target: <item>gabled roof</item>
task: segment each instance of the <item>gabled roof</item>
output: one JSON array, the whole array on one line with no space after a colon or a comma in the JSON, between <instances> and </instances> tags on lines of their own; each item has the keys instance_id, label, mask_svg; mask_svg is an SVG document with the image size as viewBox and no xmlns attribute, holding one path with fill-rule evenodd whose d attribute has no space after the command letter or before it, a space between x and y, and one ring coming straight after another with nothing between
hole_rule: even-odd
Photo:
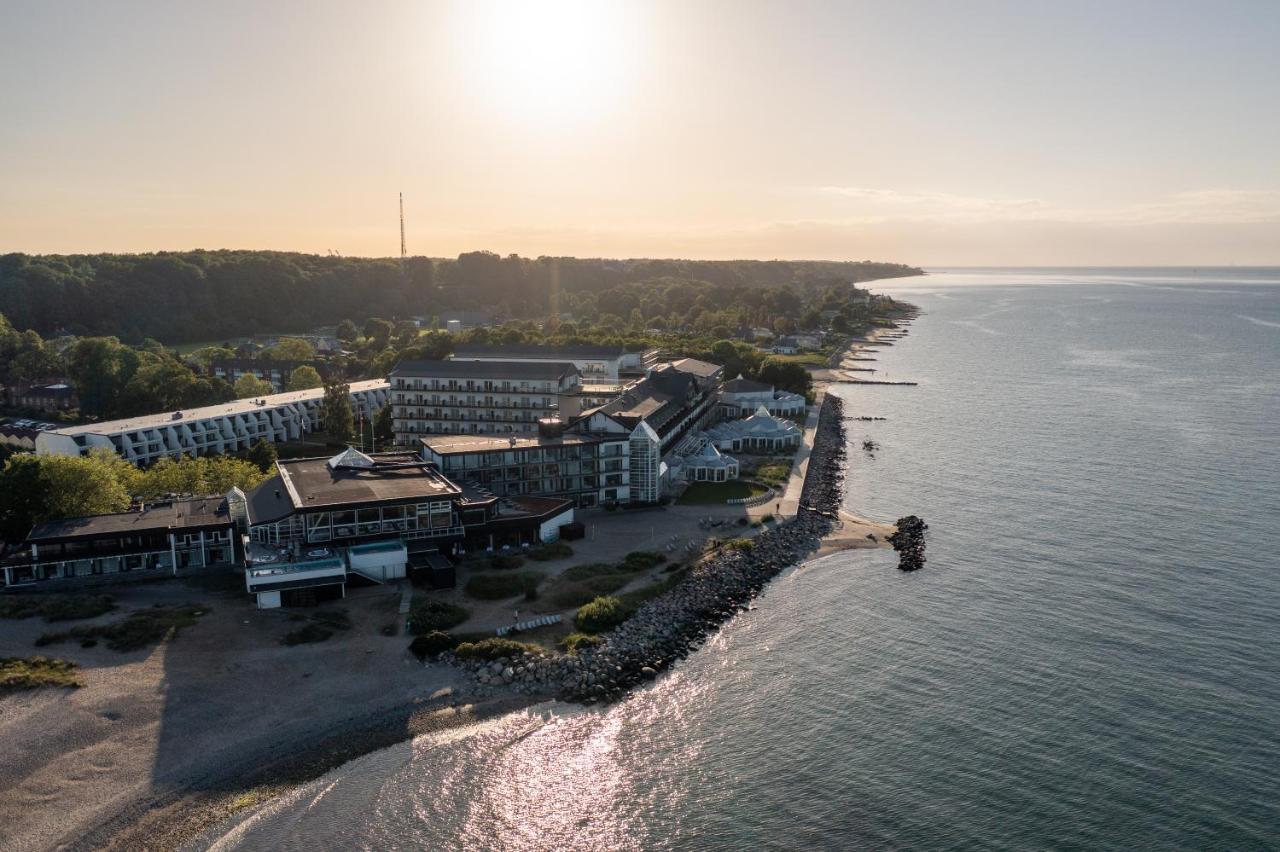
<instances>
[{"instance_id":1,"label":"gabled roof","mask_svg":"<svg viewBox=\"0 0 1280 852\"><path fill-rule=\"evenodd\" d=\"M725 383L723 387L724 392L729 393L749 393L774 392L774 387L768 384L746 379L739 375L738 377Z\"/></svg>"}]
</instances>

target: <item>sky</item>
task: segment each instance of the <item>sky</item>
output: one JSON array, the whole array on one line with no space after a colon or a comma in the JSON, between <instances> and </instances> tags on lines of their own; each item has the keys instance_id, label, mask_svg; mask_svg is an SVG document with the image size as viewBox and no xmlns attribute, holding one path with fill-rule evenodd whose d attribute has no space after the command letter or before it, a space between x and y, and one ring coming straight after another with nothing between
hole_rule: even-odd
<instances>
[{"instance_id":1,"label":"sky","mask_svg":"<svg viewBox=\"0 0 1280 852\"><path fill-rule=\"evenodd\" d=\"M760 2L753 0L466 2L183 2L0 0L0 252L58 253L206 248L262 248L371 256L399 254L398 193L403 193L409 254L442 256L480 249L526 255L887 260L923 265L1280 265L1280 1L1091 0Z\"/></svg>"}]
</instances>

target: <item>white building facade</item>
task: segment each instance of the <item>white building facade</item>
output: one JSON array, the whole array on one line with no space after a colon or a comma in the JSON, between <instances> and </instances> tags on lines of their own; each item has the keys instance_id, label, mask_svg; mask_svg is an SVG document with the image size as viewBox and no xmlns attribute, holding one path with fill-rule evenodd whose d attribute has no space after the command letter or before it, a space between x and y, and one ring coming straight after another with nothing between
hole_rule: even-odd
<instances>
[{"instance_id":1,"label":"white building facade","mask_svg":"<svg viewBox=\"0 0 1280 852\"><path fill-rule=\"evenodd\" d=\"M165 458L234 453L247 450L259 440L275 443L299 439L321 429L321 405L324 393L323 387L301 391L270 395L255 399L242 399L219 405L121 420L75 426L40 432L35 441L37 453L75 456L87 454L95 448L108 448L134 464L146 465ZM381 380L350 383L351 398L356 417L370 420L390 400L389 383Z\"/></svg>"}]
</instances>

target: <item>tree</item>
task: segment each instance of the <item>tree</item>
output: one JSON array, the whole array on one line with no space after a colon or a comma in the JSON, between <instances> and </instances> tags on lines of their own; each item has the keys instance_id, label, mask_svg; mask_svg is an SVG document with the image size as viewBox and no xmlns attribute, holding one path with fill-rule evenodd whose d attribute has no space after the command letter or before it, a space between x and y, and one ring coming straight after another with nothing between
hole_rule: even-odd
<instances>
[{"instance_id":1,"label":"tree","mask_svg":"<svg viewBox=\"0 0 1280 852\"><path fill-rule=\"evenodd\" d=\"M290 375L287 386L287 391L297 391L320 387L324 384L318 371L310 365L303 365L294 369Z\"/></svg>"},{"instance_id":2,"label":"tree","mask_svg":"<svg viewBox=\"0 0 1280 852\"><path fill-rule=\"evenodd\" d=\"M379 409L375 416L373 426L373 434L375 441L385 447L390 446L394 440L393 419L392 405L388 404Z\"/></svg>"},{"instance_id":3,"label":"tree","mask_svg":"<svg viewBox=\"0 0 1280 852\"><path fill-rule=\"evenodd\" d=\"M29 453L19 453L9 458L0 472L0 536L4 541L14 543L22 541L27 536L37 519L43 516L47 510L47 485L41 474L41 458L48 458Z\"/></svg>"},{"instance_id":4,"label":"tree","mask_svg":"<svg viewBox=\"0 0 1280 852\"><path fill-rule=\"evenodd\" d=\"M250 373L246 373L236 380L234 384L234 390L237 398L241 399L258 397L273 394L275 389L270 383Z\"/></svg>"},{"instance_id":5,"label":"tree","mask_svg":"<svg viewBox=\"0 0 1280 852\"><path fill-rule=\"evenodd\" d=\"M765 359L759 370L758 377L759 381L774 385L777 388L800 394L806 394L812 389L812 377L804 365L771 357Z\"/></svg>"},{"instance_id":6,"label":"tree","mask_svg":"<svg viewBox=\"0 0 1280 852\"><path fill-rule=\"evenodd\" d=\"M377 318L370 318L365 324L363 331L365 336L379 349L387 346L394 328L391 323L385 320Z\"/></svg>"},{"instance_id":7,"label":"tree","mask_svg":"<svg viewBox=\"0 0 1280 852\"><path fill-rule=\"evenodd\" d=\"M276 345L264 351L263 355L269 358L280 360L307 361L314 359L316 354L313 345L309 342L300 338L284 337L279 340Z\"/></svg>"},{"instance_id":8,"label":"tree","mask_svg":"<svg viewBox=\"0 0 1280 852\"><path fill-rule=\"evenodd\" d=\"M255 465L263 472L269 472L273 470L278 459L278 452L274 444L260 438L251 447L246 455L246 459Z\"/></svg>"},{"instance_id":9,"label":"tree","mask_svg":"<svg viewBox=\"0 0 1280 852\"><path fill-rule=\"evenodd\" d=\"M411 321L407 320L402 320L395 325L395 342L397 346L409 346L419 335L419 329L417 325Z\"/></svg>"},{"instance_id":10,"label":"tree","mask_svg":"<svg viewBox=\"0 0 1280 852\"><path fill-rule=\"evenodd\" d=\"M354 342L358 338L359 334L358 330L354 322L349 319L344 319L337 325L336 334L337 338L346 343Z\"/></svg>"},{"instance_id":11,"label":"tree","mask_svg":"<svg viewBox=\"0 0 1280 852\"><path fill-rule=\"evenodd\" d=\"M97 457L64 456L50 455L40 457L40 471L45 489L45 503L42 520L75 517L125 511L130 505L129 491L117 476L113 466Z\"/></svg>"},{"instance_id":12,"label":"tree","mask_svg":"<svg viewBox=\"0 0 1280 852\"><path fill-rule=\"evenodd\" d=\"M233 349L221 346L205 346L190 352L186 357L187 362L197 365L200 369L208 370L214 361L236 357Z\"/></svg>"},{"instance_id":13,"label":"tree","mask_svg":"<svg viewBox=\"0 0 1280 852\"><path fill-rule=\"evenodd\" d=\"M90 337L79 339L67 349L65 356L68 374L77 389L82 412L90 416L105 417L115 415L119 395L140 365L140 353L122 344L116 337Z\"/></svg>"},{"instance_id":14,"label":"tree","mask_svg":"<svg viewBox=\"0 0 1280 852\"><path fill-rule=\"evenodd\" d=\"M334 378L324 384L324 396L321 409L322 427L335 443L347 443L352 437L354 430L354 415L348 382Z\"/></svg>"}]
</instances>

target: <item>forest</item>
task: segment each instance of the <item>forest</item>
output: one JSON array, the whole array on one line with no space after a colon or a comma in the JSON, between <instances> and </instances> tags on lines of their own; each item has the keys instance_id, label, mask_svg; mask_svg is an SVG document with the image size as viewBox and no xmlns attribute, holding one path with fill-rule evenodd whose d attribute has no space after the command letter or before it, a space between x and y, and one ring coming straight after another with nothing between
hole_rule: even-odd
<instances>
[{"instance_id":1,"label":"forest","mask_svg":"<svg viewBox=\"0 0 1280 852\"><path fill-rule=\"evenodd\" d=\"M743 304L759 319L772 309L770 293L839 287L870 280L921 274L921 270L900 264L878 262L627 260L502 256L489 252L467 252L454 259L408 258L402 267L398 259L342 257L271 251L197 250L130 255L0 255L0 310L17 329L31 329L44 336L113 336L134 346L150 338L169 345L218 340L260 333L299 332L349 319L360 323L370 317L443 317L451 311L486 311L494 321L565 314L662 328L712 310L732 319L725 310Z\"/></svg>"}]
</instances>

